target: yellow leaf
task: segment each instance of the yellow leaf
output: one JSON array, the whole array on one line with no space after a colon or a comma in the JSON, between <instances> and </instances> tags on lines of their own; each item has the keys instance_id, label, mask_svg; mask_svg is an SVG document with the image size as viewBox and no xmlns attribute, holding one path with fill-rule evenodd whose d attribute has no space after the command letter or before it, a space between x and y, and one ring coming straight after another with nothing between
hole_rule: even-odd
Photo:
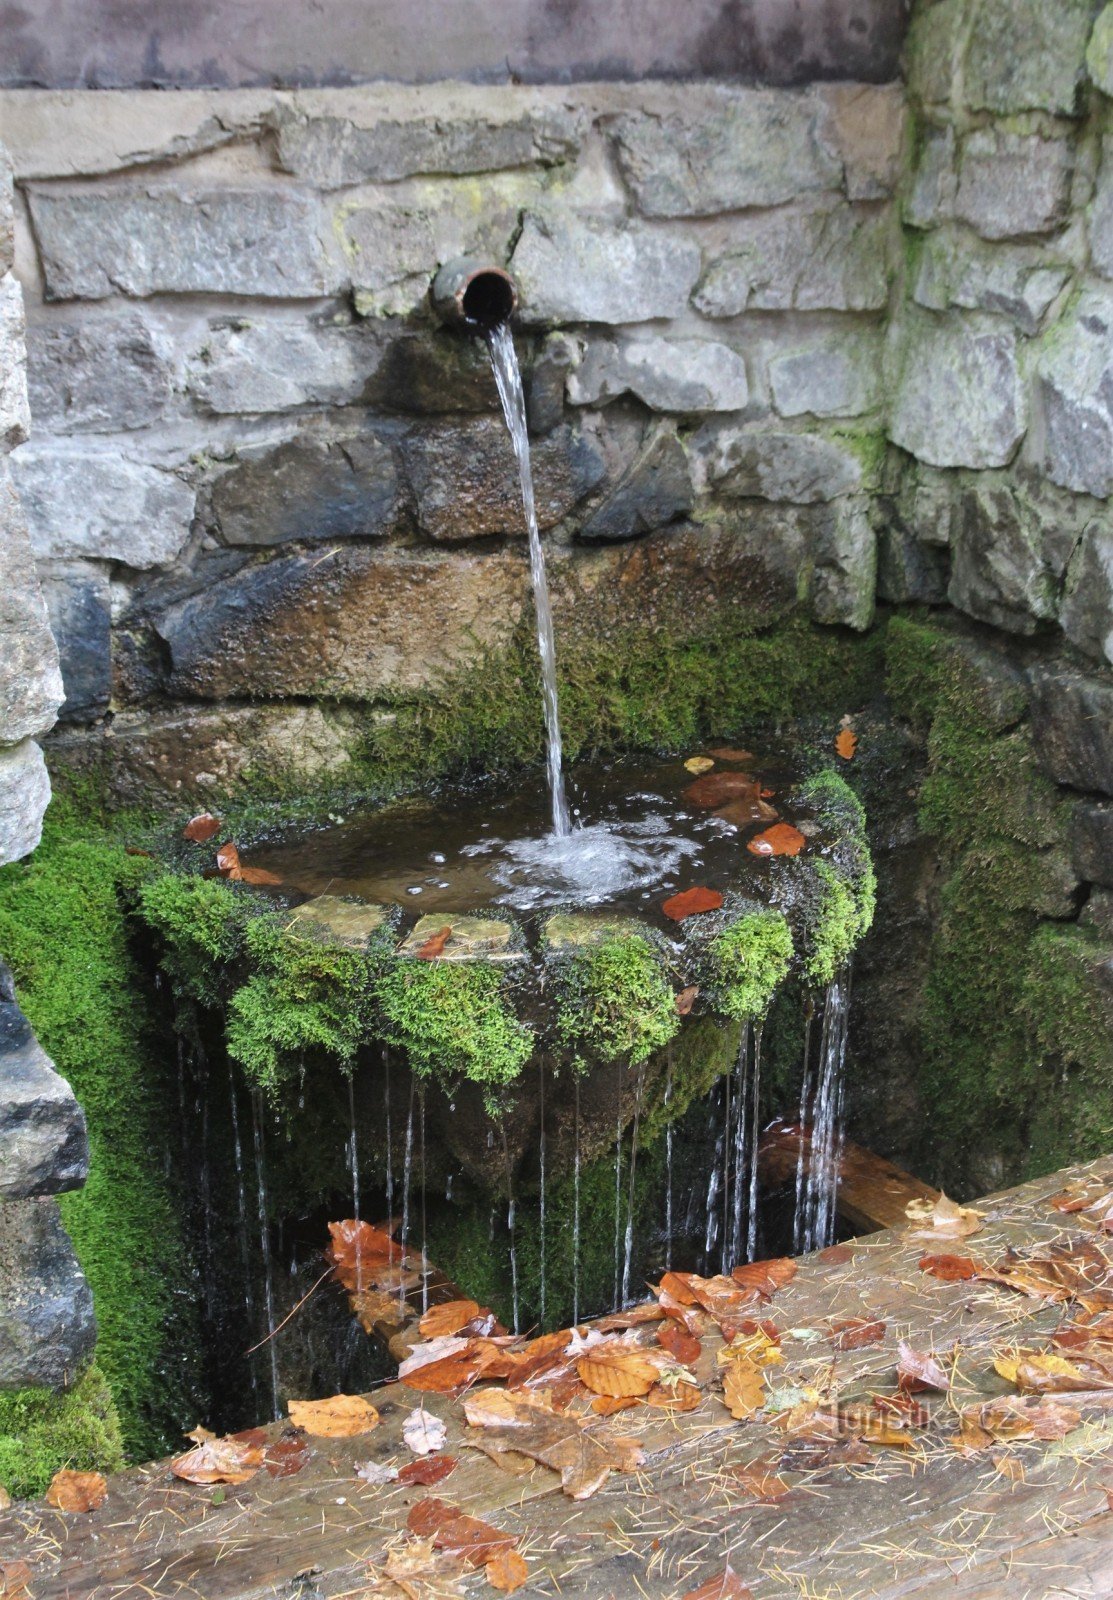
<instances>
[{"instance_id":1,"label":"yellow leaf","mask_svg":"<svg viewBox=\"0 0 1113 1600\"><path fill-rule=\"evenodd\" d=\"M376 1408L359 1396L338 1395L318 1401L290 1401L288 1409L291 1422L310 1435L321 1437L340 1438L351 1437L372 1431L379 1423L379 1414Z\"/></svg>"},{"instance_id":2,"label":"yellow leaf","mask_svg":"<svg viewBox=\"0 0 1113 1600\"><path fill-rule=\"evenodd\" d=\"M733 1340L718 1351L717 1360L719 1365L725 1366L736 1360L743 1359L750 1361L761 1367L783 1363L784 1358L779 1344L760 1329L751 1334L737 1334Z\"/></svg>"},{"instance_id":3,"label":"yellow leaf","mask_svg":"<svg viewBox=\"0 0 1113 1600\"><path fill-rule=\"evenodd\" d=\"M696 756L685 760L684 765L685 769L694 775L700 775L709 771L714 767L715 763L712 759L702 756Z\"/></svg>"},{"instance_id":4,"label":"yellow leaf","mask_svg":"<svg viewBox=\"0 0 1113 1600\"><path fill-rule=\"evenodd\" d=\"M489 1584L494 1588L506 1593L513 1593L527 1581L529 1575L527 1565L523 1557L515 1550L508 1549L499 1552L485 1567L485 1575Z\"/></svg>"},{"instance_id":5,"label":"yellow leaf","mask_svg":"<svg viewBox=\"0 0 1113 1600\"><path fill-rule=\"evenodd\" d=\"M763 1373L754 1362L743 1356L730 1362L724 1371L723 1388L724 1402L736 1420L748 1420L763 1408L765 1398Z\"/></svg>"}]
</instances>

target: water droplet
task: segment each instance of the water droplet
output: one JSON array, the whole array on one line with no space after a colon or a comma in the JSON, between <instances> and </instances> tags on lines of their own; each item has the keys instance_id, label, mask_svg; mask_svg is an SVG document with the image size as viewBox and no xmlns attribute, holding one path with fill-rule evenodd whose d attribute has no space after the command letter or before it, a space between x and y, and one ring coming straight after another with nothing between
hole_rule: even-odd
<instances>
[{"instance_id":1,"label":"water droplet","mask_svg":"<svg viewBox=\"0 0 1113 1600\"><path fill-rule=\"evenodd\" d=\"M419 895L424 891L421 885L412 885L407 888L407 893L414 896Z\"/></svg>"},{"instance_id":2,"label":"water droplet","mask_svg":"<svg viewBox=\"0 0 1113 1600\"><path fill-rule=\"evenodd\" d=\"M437 852L433 852L430 857L431 862L438 865L443 865L446 861L446 857L443 853Z\"/></svg>"}]
</instances>

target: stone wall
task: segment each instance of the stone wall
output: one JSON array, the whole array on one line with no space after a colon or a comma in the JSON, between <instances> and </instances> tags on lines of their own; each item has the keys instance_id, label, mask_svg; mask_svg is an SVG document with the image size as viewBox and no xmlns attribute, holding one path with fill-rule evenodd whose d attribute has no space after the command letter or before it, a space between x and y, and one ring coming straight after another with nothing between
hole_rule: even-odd
<instances>
[{"instance_id":1,"label":"stone wall","mask_svg":"<svg viewBox=\"0 0 1113 1600\"><path fill-rule=\"evenodd\" d=\"M34 738L50 729L63 694L57 652L48 625L26 526L12 477L9 453L24 442L29 430L22 288L12 269L14 249L13 195L11 170L5 150L0 145L0 866L28 854L37 845L50 788L43 756Z\"/></svg>"}]
</instances>

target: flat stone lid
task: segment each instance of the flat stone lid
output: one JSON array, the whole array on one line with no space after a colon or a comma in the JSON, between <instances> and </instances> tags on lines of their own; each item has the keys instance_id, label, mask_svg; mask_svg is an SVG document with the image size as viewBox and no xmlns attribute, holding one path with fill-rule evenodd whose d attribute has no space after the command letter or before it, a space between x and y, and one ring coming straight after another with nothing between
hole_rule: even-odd
<instances>
[{"instance_id":1,"label":"flat stone lid","mask_svg":"<svg viewBox=\"0 0 1113 1600\"><path fill-rule=\"evenodd\" d=\"M307 901L291 914L291 927L301 922L341 943L356 946L364 945L371 935L389 920L391 913L389 908L380 904L358 902L323 893Z\"/></svg>"},{"instance_id":2,"label":"flat stone lid","mask_svg":"<svg viewBox=\"0 0 1113 1600\"><path fill-rule=\"evenodd\" d=\"M472 915L448 915L435 913L422 916L398 948L397 955L404 957L416 957L424 945L448 927L451 931L436 959L453 962L475 961L480 960L507 963L527 959L524 951L512 948L514 929L510 922Z\"/></svg>"},{"instance_id":3,"label":"flat stone lid","mask_svg":"<svg viewBox=\"0 0 1113 1600\"><path fill-rule=\"evenodd\" d=\"M552 953L565 953L600 944L611 938L628 936L639 932L652 937L652 930L632 918L609 916L604 913L561 912L551 916L541 928L542 947Z\"/></svg>"}]
</instances>

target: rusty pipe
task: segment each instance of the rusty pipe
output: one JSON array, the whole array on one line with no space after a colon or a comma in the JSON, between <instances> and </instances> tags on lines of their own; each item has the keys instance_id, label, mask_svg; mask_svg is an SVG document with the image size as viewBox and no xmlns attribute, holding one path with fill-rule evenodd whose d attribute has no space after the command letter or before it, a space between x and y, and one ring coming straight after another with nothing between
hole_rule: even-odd
<instances>
[{"instance_id":1,"label":"rusty pipe","mask_svg":"<svg viewBox=\"0 0 1113 1600\"><path fill-rule=\"evenodd\" d=\"M518 295L514 280L503 267L477 258L461 257L441 265L432 283L431 295L434 308L444 323L476 332L486 332L508 321L517 307Z\"/></svg>"}]
</instances>

